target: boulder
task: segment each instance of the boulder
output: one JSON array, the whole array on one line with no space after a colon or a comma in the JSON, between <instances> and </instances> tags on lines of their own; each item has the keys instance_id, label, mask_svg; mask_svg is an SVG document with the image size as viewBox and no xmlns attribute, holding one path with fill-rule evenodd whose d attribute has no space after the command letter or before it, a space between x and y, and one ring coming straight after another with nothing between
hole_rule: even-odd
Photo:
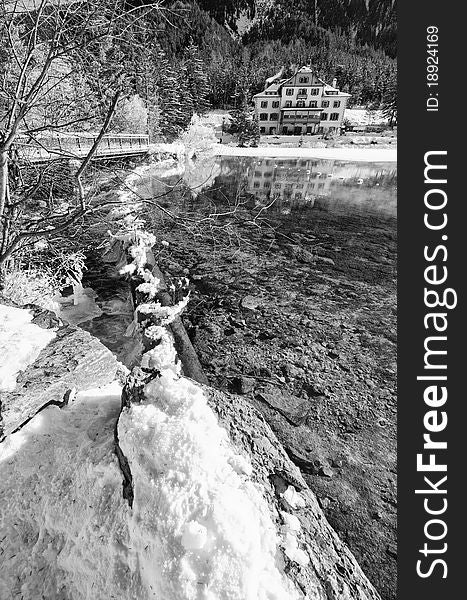
<instances>
[{"instance_id":1,"label":"boulder","mask_svg":"<svg viewBox=\"0 0 467 600\"><path fill-rule=\"evenodd\" d=\"M56 335L41 352L36 360L17 376L17 384L14 391L2 393L1 406L1 422L4 430L0 430L0 439L15 431L46 406L50 404L65 405L71 389L79 391L103 386L115 380L120 365L113 354L96 339L86 332L74 326L64 324L58 328ZM38 311L37 325L47 328L51 326L50 316Z\"/></svg>"},{"instance_id":2,"label":"boulder","mask_svg":"<svg viewBox=\"0 0 467 600\"><path fill-rule=\"evenodd\" d=\"M379 600L380 596L363 573L354 556L348 548L340 539L326 519L313 492L309 489L296 465L294 465L267 423L257 410L244 398L223 392L203 385L209 404L217 415L220 423L228 432L230 438L241 454L247 454L253 466L252 478L260 487L274 514L284 511L293 514L300 522L301 526L298 535L300 543L310 558L310 562L304 566L290 560L285 556L287 574L303 593L303 598L307 600ZM282 495L289 486L293 486L306 502L304 507L292 508ZM278 517L278 530L282 526Z\"/></svg>"}]
</instances>

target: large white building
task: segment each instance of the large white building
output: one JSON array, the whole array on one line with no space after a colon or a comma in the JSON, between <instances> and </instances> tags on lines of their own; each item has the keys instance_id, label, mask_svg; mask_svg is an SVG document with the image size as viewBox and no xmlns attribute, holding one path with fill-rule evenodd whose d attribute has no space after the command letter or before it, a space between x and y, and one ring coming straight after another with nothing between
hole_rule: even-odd
<instances>
[{"instance_id":1,"label":"large white building","mask_svg":"<svg viewBox=\"0 0 467 600\"><path fill-rule=\"evenodd\" d=\"M267 80L267 85L264 91L254 96L255 108L260 123L260 134L265 135L282 134L301 135L332 132L339 132L343 122L346 105L350 94L342 92L336 87L337 81L333 80L333 85L328 85L316 75L310 67L304 66L288 79L280 79L280 74Z\"/></svg>"}]
</instances>

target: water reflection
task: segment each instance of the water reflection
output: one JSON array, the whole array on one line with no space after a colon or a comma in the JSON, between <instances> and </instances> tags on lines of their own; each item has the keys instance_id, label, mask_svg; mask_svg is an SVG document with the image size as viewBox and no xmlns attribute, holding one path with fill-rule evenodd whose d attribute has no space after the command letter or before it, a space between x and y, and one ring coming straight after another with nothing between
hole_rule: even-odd
<instances>
[{"instance_id":1,"label":"water reflection","mask_svg":"<svg viewBox=\"0 0 467 600\"><path fill-rule=\"evenodd\" d=\"M333 160L260 158L252 160L246 169L247 188L248 192L264 203L274 201L275 209L286 214L304 206L314 207L317 201L320 206L336 210L346 207L347 211L351 206L394 215L396 211L396 171L394 166L352 163ZM318 202L324 198L328 198L326 202Z\"/></svg>"},{"instance_id":2,"label":"water reflection","mask_svg":"<svg viewBox=\"0 0 467 600\"><path fill-rule=\"evenodd\" d=\"M149 171L138 187L138 192L146 197L167 194L167 201L179 205L181 200L176 193L170 193L171 188L179 190L183 186L184 205L186 209L187 194L196 203L191 204L191 209L202 209L205 202L216 197L216 202L228 203L238 194L245 196L249 207L267 206L269 211L285 214L314 207L331 211L376 213L388 216L396 216L396 197L397 175L396 166L391 163L355 163L328 159L252 157L210 157L194 159L178 165L176 171Z\"/></svg>"}]
</instances>

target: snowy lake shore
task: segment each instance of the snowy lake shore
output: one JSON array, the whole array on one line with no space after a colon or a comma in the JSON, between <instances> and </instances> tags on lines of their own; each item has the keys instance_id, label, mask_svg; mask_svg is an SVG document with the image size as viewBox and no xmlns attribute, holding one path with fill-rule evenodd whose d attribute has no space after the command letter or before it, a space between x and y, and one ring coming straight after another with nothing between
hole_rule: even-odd
<instances>
[{"instance_id":1,"label":"snowy lake shore","mask_svg":"<svg viewBox=\"0 0 467 600\"><path fill-rule=\"evenodd\" d=\"M396 148L386 149L362 148L314 148L269 146L247 147L242 147L224 146L220 144L216 149L217 155L240 156L245 156L252 157L259 156L328 159L365 162L397 162L397 152Z\"/></svg>"}]
</instances>

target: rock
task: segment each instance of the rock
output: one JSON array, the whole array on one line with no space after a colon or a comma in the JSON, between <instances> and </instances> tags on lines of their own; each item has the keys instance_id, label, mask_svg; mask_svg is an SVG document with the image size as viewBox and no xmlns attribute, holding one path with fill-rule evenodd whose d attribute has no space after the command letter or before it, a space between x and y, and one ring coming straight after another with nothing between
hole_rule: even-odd
<instances>
[{"instance_id":1,"label":"rock","mask_svg":"<svg viewBox=\"0 0 467 600\"><path fill-rule=\"evenodd\" d=\"M319 256L319 255L315 257L317 260L323 262L333 265L335 265L335 261L332 258L324 256Z\"/></svg>"},{"instance_id":2,"label":"rock","mask_svg":"<svg viewBox=\"0 0 467 600\"><path fill-rule=\"evenodd\" d=\"M299 516L301 527L297 534L300 547L306 551L310 559L309 564L303 564L298 567L285 556L287 574L298 588L305 593L313 591L312 597L330 600L381 600L379 595L363 573L355 558L328 523L316 498L306 484L297 466L292 463L278 440L262 416L244 399L203 385L209 404L218 416L220 424L226 429L231 440L240 454L249 456L253 469L253 479L260 488L273 513L283 510ZM286 507L282 497L292 485L301 498L300 508L292 509Z\"/></svg>"},{"instance_id":3,"label":"rock","mask_svg":"<svg viewBox=\"0 0 467 600\"><path fill-rule=\"evenodd\" d=\"M324 510L328 509L331 505L333 501L333 499L327 496L323 498L318 498L318 500L320 507Z\"/></svg>"},{"instance_id":4,"label":"rock","mask_svg":"<svg viewBox=\"0 0 467 600\"><path fill-rule=\"evenodd\" d=\"M310 412L310 402L297 397L285 391L279 389L271 385L263 386L263 389L256 396L257 399L264 402L284 416L291 424L298 427L306 422Z\"/></svg>"},{"instance_id":5,"label":"rock","mask_svg":"<svg viewBox=\"0 0 467 600\"><path fill-rule=\"evenodd\" d=\"M325 465L325 466L320 467L319 471L318 469L318 475L325 477L332 478L334 474L333 470L328 466Z\"/></svg>"},{"instance_id":6,"label":"rock","mask_svg":"<svg viewBox=\"0 0 467 600\"><path fill-rule=\"evenodd\" d=\"M62 325L62 321L57 317L55 313L49 310L43 309L34 305L28 304L23 307L28 309L34 314L33 318L31 322L37 325L42 328L47 329L58 327Z\"/></svg>"},{"instance_id":7,"label":"rock","mask_svg":"<svg viewBox=\"0 0 467 600\"><path fill-rule=\"evenodd\" d=\"M55 404L62 406L73 388L79 391L106 385L115 379L119 364L114 355L95 338L83 330L67 324L59 328L55 337L41 352L35 362L18 375L15 391L2 393L3 434L0 431L0 437L8 435L19 428L34 415L48 404ZM44 326L48 327L48 316L42 322Z\"/></svg>"},{"instance_id":8,"label":"rock","mask_svg":"<svg viewBox=\"0 0 467 600\"><path fill-rule=\"evenodd\" d=\"M233 389L238 393L243 394L247 394L253 391L257 381L253 378L242 376L241 377L237 377L233 379L232 383L233 385Z\"/></svg>"},{"instance_id":9,"label":"rock","mask_svg":"<svg viewBox=\"0 0 467 600\"><path fill-rule=\"evenodd\" d=\"M241 307L250 310L256 310L262 303L262 299L258 297L250 295L246 295L241 301Z\"/></svg>"}]
</instances>

